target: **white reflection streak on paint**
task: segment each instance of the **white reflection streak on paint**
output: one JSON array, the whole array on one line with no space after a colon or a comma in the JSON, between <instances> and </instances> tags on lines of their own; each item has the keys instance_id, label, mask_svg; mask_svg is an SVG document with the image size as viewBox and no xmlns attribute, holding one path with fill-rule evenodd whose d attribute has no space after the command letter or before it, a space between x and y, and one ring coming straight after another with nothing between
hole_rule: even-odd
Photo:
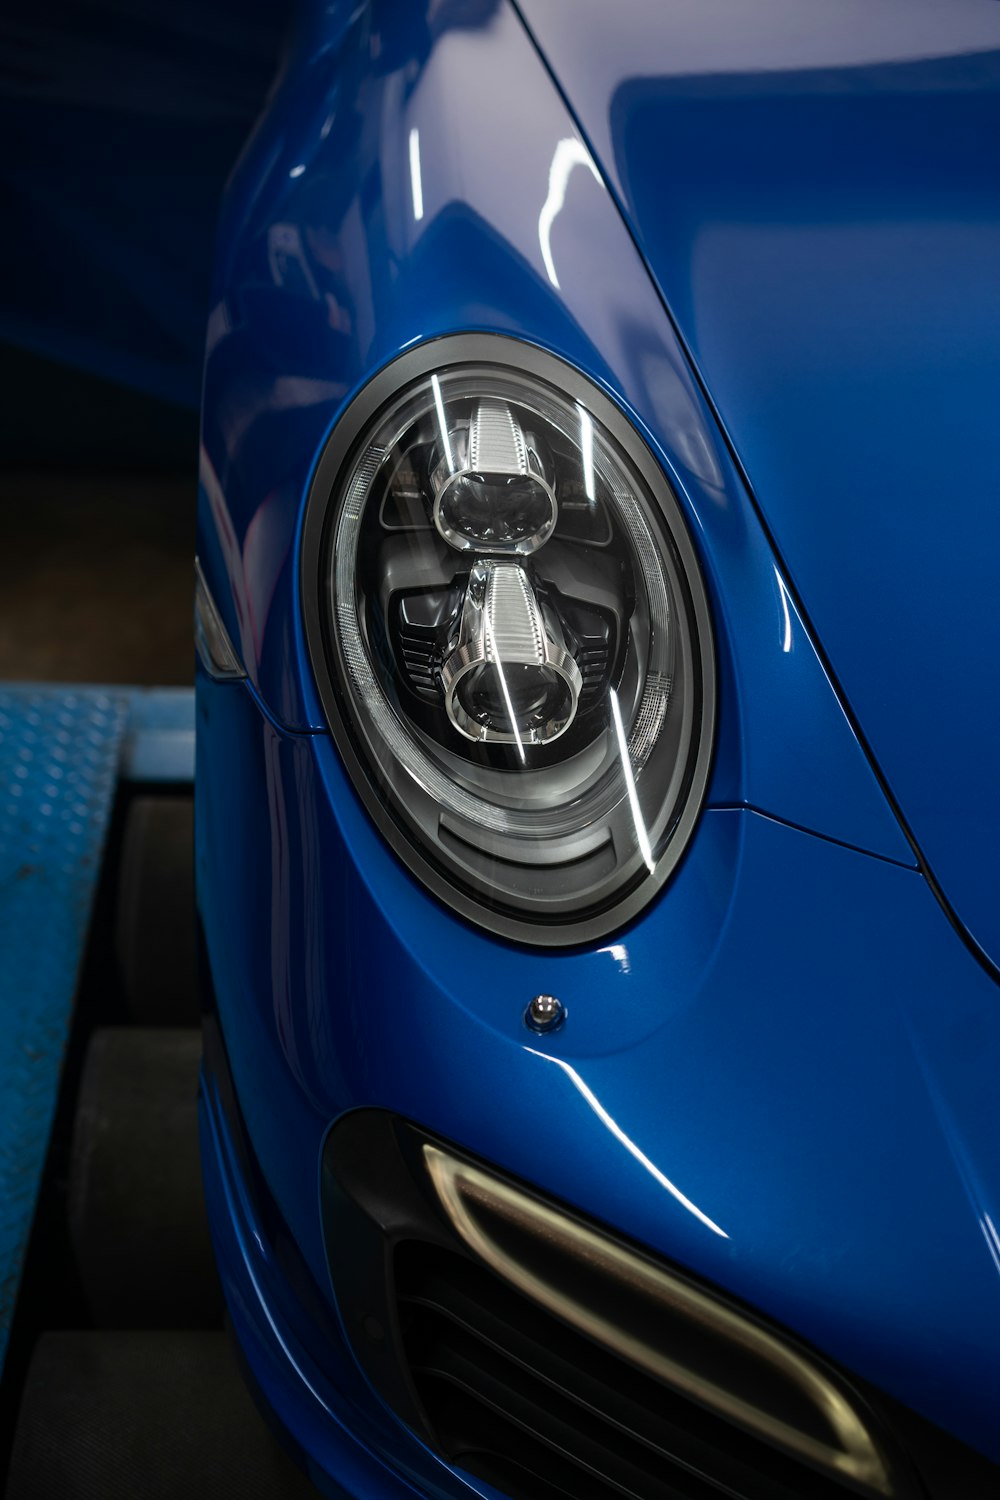
<instances>
[{"instance_id":1,"label":"white reflection streak on paint","mask_svg":"<svg viewBox=\"0 0 1000 1500\"><path fill-rule=\"evenodd\" d=\"M527 763L522 741L518 731L513 708L491 620L488 600L483 615L486 634L500 682L502 692L512 730L522 764Z\"/></svg>"},{"instance_id":2,"label":"white reflection streak on paint","mask_svg":"<svg viewBox=\"0 0 1000 1500\"><path fill-rule=\"evenodd\" d=\"M439 381L437 374L431 374L431 381L439 427L444 453L449 472L454 474L454 462L448 433Z\"/></svg>"},{"instance_id":3,"label":"white reflection streak on paint","mask_svg":"<svg viewBox=\"0 0 1000 1500\"><path fill-rule=\"evenodd\" d=\"M989 1214L984 1214L980 1221L981 1228L996 1269L1000 1273L1000 1236Z\"/></svg>"},{"instance_id":4,"label":"white reflection streak on paint","mask_svg":"<svg viewBox=\"0 0 1000 1500\"><path fill-rule=\"evenodd\" d=\"M791 652L793 648L792 626L789 605L789 598L785 584L777 570L776 575L784 618L784 629L782 649L785 653Z\"/></svg>"},{"instance_id":5,"label":"white reflection streak on paint","mask_svg":"<svg viewBox=\"0 0 1000 1500\"><path fill-rule=\"evenodd\" d=\"M580 421L580 442L583 468L585 492L588 500L593 503L595 499L594 468L593 457L593 427L591 418L584 408L578 404L577 408Z\"/></svg>"},{"instance_id":6,"label":"white reflection streak on paint","mask_svg":"<svg viewBox=\"0 0 1000 1500\"><path fill-rule=\"evenodd\" d=\"M551 283L558 290L560 285L551 252L551 234L554 221L564 204L569 178L574 167L578 165L586 166L600 185L602 180L590 156L582 142L572 137L558 141L549 171L548 194L540 212L538 228L541 252L547 275Z\"/></svg>"},{"instance_id":7,"label":"white reflection streak on paint","mask_svg":"<svg viewBox=\"0 0 1000 1500\"><path fill-rule=\"evenodd\" d=\"M615 730L618 741L619 751L628 794L629 803L640 851L649 871L653 873L655 868L647 831L640 810L635 782L616 691L612 689L609 693Z\"/></svg>"},{"instance_id":8,"label":"white reflection streak on paint","mask_svg":"<svg viewBox=\"0 0 1000 1500\"><path fill-rule=\"evenodd\" d=\"M527 1051L557 1065L566 1075L602 1123L620 1143L665 1190L700 1222L718 1236L728 1239L728 1234L702 1211L674 1185L625 1133L596 1097L593 1092L573 1067L561 1059L529 1047Z\"/></svg>"},{"instance_id":9,"label":"white reflection streak on paint","mask_svg":"<svg viewBox=\"0 0 1000 1500\"><path fill-rule=\"evenodd\" d=\"M414 127L409 131L409 166L414 220L418 222L422 220L424 212L421 169L419 134L418 128Z\"/></svg>"},{"instance_id":10,"label":"white reflection streak on paint","mask_svg":"<svg viewBox=\"0 0 1000 1500\"><path fill-rule=\"evenodd\" d=\"M620 966L623 973L627 974L631 972L631 966L627 947L623 944L613 944L597 951L609 954Z\"/></svg>"}]
</instances>

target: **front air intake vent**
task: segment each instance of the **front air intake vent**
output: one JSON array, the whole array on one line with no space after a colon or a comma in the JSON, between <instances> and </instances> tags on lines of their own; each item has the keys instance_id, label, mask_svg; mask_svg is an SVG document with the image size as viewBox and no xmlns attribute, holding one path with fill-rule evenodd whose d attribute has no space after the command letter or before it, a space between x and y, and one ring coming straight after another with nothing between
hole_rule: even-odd
<instances>
[{"instance_id":1,"label":"front air intake vent","mask_svg":"<svg viewBox=\"0 0 1000 1500\"><path fill-rule=\"evenodd\" d=\"M784 1500L957 1500L983 1500L997 1494L997 1467L886 1396L847 1377L795 1338L666 1263L464 1153L378 1110L347 1115L331 1132L324 1155L323 1199L326 1243L343 1323L362 1366L392 1412L450 1465L481 1478L512 1500Z\"/></svg>"},{"instance_id":2,"label":"front air intake vent","mask_svg":"<svg viewBox=\"0 0 1000 1500\"><path fill-rule=\"evenodd\" d=\"M555 1319L482 1267L449 1251L409 1242L396 1250L396 1281L403 1345L417 1392L439 1446L449 1460L519 1500L607 1500L623 1495L649 1500L714 1500L721 1494L753 1500L843 1500L846 1490L709 1414Z\"/></svg>"},{"instance_id":3,"label":"front air intake vent","mask_svg":"<svg viewBox=\"0 0 1000 1500\"><path fill-rule=\"evenodd\" d=\"M454 1232L476 1259L404 1244L397 1251L396 1283L404 1345L416 1388L439 1442L451 1457L517 1497L629 1495L651 1500L697 1500L720 1493L756 1500L843 1496L845 1489L876 1498L902 1494L864 1406L831 1371L763 1325L612 1237L458 1155L427 1141L421 1151L428 1178Z\"/></svg>"}]
</instances>

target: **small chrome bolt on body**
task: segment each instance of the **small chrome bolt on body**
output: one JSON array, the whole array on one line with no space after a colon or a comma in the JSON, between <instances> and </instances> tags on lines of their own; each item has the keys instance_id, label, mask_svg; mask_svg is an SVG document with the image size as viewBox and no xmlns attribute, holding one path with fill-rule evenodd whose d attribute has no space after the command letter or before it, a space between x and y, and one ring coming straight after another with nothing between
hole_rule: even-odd
<instances>
[{"instance_id":1,"label":"small chrome bolt on body","mask_svg":"<svg viewBox=\"0 0 1000 1500\"><path fill-rule=\"evenodd\" d=\"M531 1029L539 1033L547 1033L558 1029L564 1022L566 1015L566 1008L555 996L540 994L533 998L527 1007L524 1016L525 1024Z\"/></svg>"}]
</instances>

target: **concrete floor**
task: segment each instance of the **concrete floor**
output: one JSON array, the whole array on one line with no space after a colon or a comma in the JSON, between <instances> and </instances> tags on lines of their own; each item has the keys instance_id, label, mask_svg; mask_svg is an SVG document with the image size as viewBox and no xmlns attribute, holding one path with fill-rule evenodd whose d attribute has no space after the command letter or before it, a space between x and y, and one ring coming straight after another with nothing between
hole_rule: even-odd
<instances>
[{"instance_id":1,"label":"concrete floor","mask_svg":"<svg viewBox=\"0 0 1000 1500\"><path fill-rule=\"evenodd\" d=\"M182 685L193 680L192 607L196 484L193 463L190 475L90 472L0 472L0 679Z\"/></svg>"}]
</instances>

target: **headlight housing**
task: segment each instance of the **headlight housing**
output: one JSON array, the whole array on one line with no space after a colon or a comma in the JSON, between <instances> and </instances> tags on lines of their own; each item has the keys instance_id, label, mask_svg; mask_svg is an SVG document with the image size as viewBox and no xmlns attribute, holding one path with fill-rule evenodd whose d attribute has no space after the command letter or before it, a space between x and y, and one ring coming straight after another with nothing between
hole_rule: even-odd
<instances>
[{"instance_id":1,"label":"headlight housing","mask_svg":"<svg viewBox=\"0 0 1000 1500\"><path fill-rule=\"evenodd\" d=\"M714 727L714 664L707 599L690 539L663 472L618 408L576 370L533 346L492 335L463 335L435 340L406 353L376 376L338 421L318 464L307 507L303 539L303 601L311 659L332 732L367 808L403 860L443 900L472 920L507 937L552 946L592 941L637 913L674 869L693 828L706 787Z\"/></svg>"}]
</instances>

